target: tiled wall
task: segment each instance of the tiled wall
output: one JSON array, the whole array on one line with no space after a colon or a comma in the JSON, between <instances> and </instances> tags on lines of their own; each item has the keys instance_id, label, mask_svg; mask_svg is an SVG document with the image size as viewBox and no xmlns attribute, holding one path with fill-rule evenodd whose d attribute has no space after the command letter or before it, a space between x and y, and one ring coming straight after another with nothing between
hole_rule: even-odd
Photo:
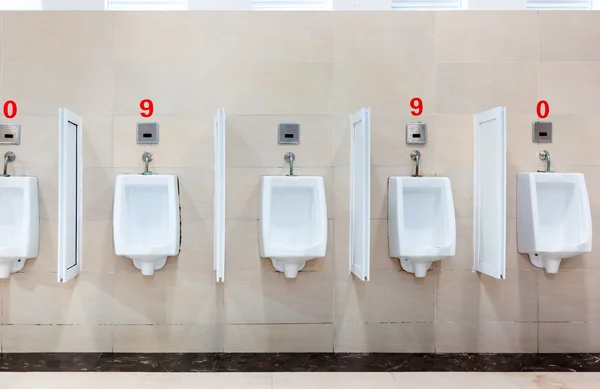
<instances>
[{"instance_id":1,"label":"tiled wall","mask_svg":"<svg viewBox=\"0 0 600 389\"><path fill-rule=\"evenodd\" d=\"M22 145L0 147L17 153L10 172L39 177L41 216L40 256L8 280L1 280L1 336L2 351L152 351L529 352L600 351L600 259L596 253L564 261L559 274L551 276L533 268L516 249L515 212L515 173L543 168L535 153L545 147L551 152L554 170L585 172L596 230L600 232L600 130L600 13L586 12L253 12L145 13L70 12L2 13L0 100L14 99L19 105L17 120L22 124ZM413 120L408 103L413 96L422 98L426 109L420 119L429 125L429 143L421 149L424 173L451 177L457 218L457 254L437 264L425 279L417 280L387 255L386 182L389 175L406 175L411 171L410 148L404 144L404 124ZM296 280L287 280L258 255L258 208L260 175L285 173L284 152L295 151L299 174L316 174L325 177L330 227L327 258L311 262ZM114 257L112 242L112 194L116 174L142 171L141 153L147 149L155 154L151 169L180 176L183 238L181 255L153 277L143 277L127 259ZM508 278L500 281L472 273L472 114L499 105L508 106ZM57 195L57 108L67 107L84 117L84 273L68 284L56 283ZM348 275L348 235L349 115L365 105L372 109L372 280L366 284ZM219 106L227 109L227 259L225 284L216 284L212 267L212 118ZM135 123L142 120L138 103L146 97L154 101L161 143L154 147L135 144ZM530 143L537 100L549 100L556 142L543 146ZM286 147L276 145L276 125L282 121L302 124L302 145Z\"/></svg>"}]
</instances>

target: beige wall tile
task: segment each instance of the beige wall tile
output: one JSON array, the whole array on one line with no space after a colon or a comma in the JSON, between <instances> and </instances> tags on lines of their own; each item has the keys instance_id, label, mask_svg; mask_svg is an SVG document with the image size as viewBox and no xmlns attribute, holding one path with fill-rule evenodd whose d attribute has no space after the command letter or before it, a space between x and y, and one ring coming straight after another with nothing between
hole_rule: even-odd
<instances>
[{"instance_id":1,"label":"beige wall tile","mask_svg":"<svg viewBox=\"0 0 600 389\"><path fill-rule=\"evenodd\" d=\"M441 62L482 62L486 61L503 62L522 62L527 61L536 62L538 58L538 15L534 12L518 12L508 11L478 12L472 11L470 12L435 12L435 19L436 61Z\"/></svg>"},{"instance_id":2,"label":"beige wall tile","mask_svg":"<svg viewBox=\"0 0 600 389\"><path fill-rule=\"evenodd\" d=\"M114 12L115 60L119 62L139 63L141 67L148 63L199 62L217 61L223 57L225 36L223 29L222 13L210 12ZM149 45L152 49L148 50Z\"/></svg>"},{"instance_id":3,"label":"beige wall tile","mask_svg":"<svg viewBox=\"0 0 600 389\"><path fill-rule=\"evenodd\" d=\"M21 125L21 145L2 145L0 151L4 156L4 152L10 150L16 154L16 160L11 163L12 167L17 170L22 169L29 170L37 168L41 166L48 168L58 168L58 154L57 150L58 138L58 116L31 116L19 115L13 119L3 119L7 122L15 122Z\"/></svg>"},{"instance_id":4,"label":"beige wall tile","mask_svg":"<svg viewBox=\"0 0 600 389\"><path fill-rule=\"evenodd\" d=\"M410 157L410 153L414 150L418 150L422 156L420 170L420 174L433 173L435 170L436 159L435 150L435 121L433 115L425 115L417 117L410 116L393 116L383 117L383 115L374 115L371 119L371 149L375 151L371 153L371 166L409 166L412 172L414 169L414 163ZM422 145L406 144L406 134L405 127L407 123L420 122L427 123L427 145Z\"/></svg>"},{"instance_id":5,"label":"beige wall tile","mask_svg":"<svg viewBox=\"0 0 600 389\"><path fill-rule=\"evenodd\" d=\"M39 245L37 258L26 260L24 269L20 272L25 273L56 273L57 269L57 254L58 248L57 244L58 236L58 224L56 220L45 220L41 219L39 226Z\"/></svg>"},{"instance_id":6,"label":"beige wall tile","mask_svg":"<svg viewBox=\"0 0 600 389\"><path fill-rule=\"evenodd\" d=\"M227 219L234 219L257 220L259 217L259 208L261 196L261 177L264 175L284 175L289 174L289 167L283 168L226 168L226 174L227 188L226 215ZM294 174L301 176L319 176L323 177L326 195L327 208L328 218L332 218L334 210L333 208L336 203L333 197L333 185L334 179L333 175L334 169L326 167L300 167L294 170Z\"/></svg>"},{"instance_id":7,"label":"beige wall tile","mask_svg":"<svg viewBox=\"0 0 600 389\"><path fill-rule=\"evenodd\" d=\"M201 116L209 124L218 107L223 105L223 91L222 78L226 75L223 70L223 65L216 62L207 61L203 63L149 63L141 61L137 63L122 63L114 66L114 114L119 115L141 115L140 102L145 99L152 99L154 107L154 115L168 115Z\"/></svg>"},{"instance_id":8,"label":"beige wall tile","mask_svg":"<svg viewBox=\"0 0 600 389\"><path fill-rule=\"evenodd\" d=\"M574 13L566 11L558 11L556 12L544 12L540 13L540 57L541 61L600 61L600 47L594 44L595 37L600 36L600 15L596 12L588 12Z\"/></svg>"},{"instance_id":9,"label":"beige wall tile","mask_svg":"<svg viewBox=\"0 0 600 389\"><path fill-rule=\"evenodd\" d=\"M120 257L116 256L113 240L113 220L84 221L82 235L83 241L81 267L82 273L113 273L117 263L124 262L124 257ZM56 256L57 244L55 240L53 243L53 265L54 271L57 271Z\"/></svg>"},{"instance_id":10,"label":"beige wall tile","mask_svg":"<svg viewBox=\"0 0 600 389\"><path fill-rule=\"evenodd\" d=\"M227 275L228 281L225 285L225 314L227 324L255 324L310 323L332 323L333 317L333 294L332 275L327 272L300 272L296 279L286 279L282 273L274 271L263 271L259 274L254 270L247 271L237 271Z\"/></svg>"},{"instance_id":11,"label":"beige wall tile","mask_svg":"<svg viewBox=\"0 0 600 389\"><path fill-rule=\"evenodd\" d=\"M114 152L112 165L116 167L134 167L138 169L144 169L144 163L141 157L144 151L150 151L153 155L153 160L150 164L150 169L176 167L193 167L212 168L214 164L214 151L213 120L208 116L204 119L188 116L163 116L155 115L150 119L145 119L139 116L115 116L113 123L114 131L113 148ZM136 144L137 123L159 122L159 143L155 145L143 144Z\"/></svg>"},{"instance_id":12,"label":"beige wall tile","mask_svg":"<svg viewBox=\"0 0 600 389\"><path fill-rule=\"evenodd\" d=\"M264 324L260 325L225 325L224 346L224 352L332 352L334 330L332 324Z\"/></svg>"},{"instance_id":13,"label":"beige wall tile","mask_svg":"<svg viewBox=\"0 0 600 389\"><path fill-rule=\"evenodd\" d=\"M73 352L86 352L90 353L107 352L112 352L112 327L107 325L16 325L2 325L2 346L3 352L13 353L36 352L56 353Z\"/></svg>"},{"instance_id":14,"label":"beige wall tile","mask_svg":"<svg viewBox=\"0 0 600 389\"><path fill-rule=\"evenodd\" d=\"M113 111L113 69L110 65L65 63L20 62L5 60L3 64L3 89L2 93L4 98L13 100L18 104L18 115L56 115L59 108L66 108L80 115L110 115Z\"/></svg>"},{"instance_id":15,"label":"beige wall tile","mask_svg":"<svg viewBox=\"0 0 600 389\"><path fill-rule=\"evenodd\" d=\"M553 122L553 143L535 147L536 152L545 149L551 153L553 170L562 171L577 166L596 166L600 165L600 156L598 156L594 147L596 142L600 141L600 135L596 129L600 115L589 114L596 111L589 111L588 113L579 115L559 115L561 114L552 115L551 121ZM538 160L536 165L542 170L546 168L545 162ZM529 155L535 158L535 154L530 152ZM576 130L576 136L573 135Z\"/></svg>"},{"instance_id":16,"label":"beige wall tile","mask_svg":"<svg viewBox=\"0 0 600 389\"><path fill-rule=\"evenodd\" d=\"M113 352L145 352L149 353L196 352L204 353L211 352L223 352L223 332L222 327L205 325L114 325Z\"/></svg>"},{"instance_id":17,"label":"beige wall tile","mask_svg":"<svg viewBox=\"0 0 600 389\"><path fill-rule=\"evenodd\" d=\"M113 295L112 291L113 281L112 275L104 274L80 274L77 279L67 283L57 283L56 274L48 273L29 274L25 273L16 273L11 276L10 282L2 284L2 292L3 302L2 307L4 324L108 324L112 323L112 316L111 312Z\"/></svg>"},{"instance_id":18,"label":"beige wall tile","mask_svg":"<svg viewBox=\"0 0 600 389\"><path fill-rule=\"evenodd\" d=\"M344 280L336 281L334 285L335 317L335 323L388 323L411 322L435 322L435 274L431 272L424 279L417 279L413 275L403 271L393 271L371 271L371 279L367 283L349 276Z\"/></svg>"},{"instance_id":19,"label":"beige wall tile","mask_svg":"<svg viewBox=\"0 0 600 389\"><path fill-rule=\"evenodd\" d=\"M158 270L153 277L147 277L137 273L119 273L115 275L113 319L115 324L175 324L216 325L222 323L223 291L222 285L216 284L213 273L176 273L162 272Z\"/></svg>"},{"instance_id":20,"label":"beige wall tile","mask_svg":"<svg viewBox=\"0 0 600 389\"><path fill-rule=\"evenodd\" d=\"M598 271L565 271L562 269L559 273L552 275L542 272L538 272L539 316L539 321L597 321L600 317L600 286L597 281Z\"/></svg>"},{"instance_id":21,"label":"beige wall tile","mask_svg":"<svg viewBox=\"0 0 600 389\"><path fill-rule=\"evenodd\" d=\"M34 13L22 12L3 12L3 37L2 41L3 59L14 61L54 62L69 63L112 63L114 51L113 13L91 12L38 12ZM25 24L30 27L24 29Z\"/></svg>"},{"instance_id":22,"label":"beige wall tile","mask_svg":"<svg viewBox=\"0 0 600 389\"><path fill-rule=\"evenodd\" d=\"M436 129L435 144L435 162L436 166L472 166L473 162L473 144L474 120L473 115L436 115L434 120ZM429 154L423 156L424 162L429 158Z\"/></svg>"},{"instance_id":23,"label":"beige wall tile","mask_svg":"<svg viewBox=\"0 0 600 389\"><path fill-rule=\"evenodd\" d=\"M334 111L336 115L349 115L364 107L370 107L372 115L392 115L397 114L410 115L411 109L410 100L417 97L422 99L424 108L423 115L430 115L436 113L435 88L435 67L432 61L418 62L414 61L398 62L378 62L375 70L372 63L345 61L346 62L335 63L333 71L334 77L333 84L334 92Z\"/></svg>"},{"instance_id":24,"label":"beige wall tile","mask_svg":"<svg viewBox=\"0 0 600 389\"><path fill-rule=\"evenodd\" d=\"M283 155L289 151L294 152L296 156L294 167L321 167L333 165L333 119L331 115L288 115L284 116L266 115L228 115L227 120L227 167L289 167L288 163L284 161ZM300 125L300 145L278 145L278 123L296 123Z\"/></svg>"},{"instance_id":25,"label":"beige wall tile","mask_svg":"<svg viewBox=\"0 0 600 389\"><path fill-rule=\"evenodd\" d=\"M597 71L599 64L594 62L540 62L539 79L539 94L540 98L548 101L551 112L548 119L553 120L555 114L577 114L586 115L592 112L596 112L598 106L600 106L600 96L596 86L600 84L600 73Z\"/></svg>"},{"instance_id":26,"label":"beige wall tile","mask_svg":"<svg viewBox=\"0 0 600 389\"><path fill-rule=\"evenodd\" d=\"M275 272L270 258L260 258L259 241L259 222L255 220L230 220L227 222L226 239L226 272L229 276L234 273L241 273L245 275L249 272L253 272L255 277L260 277L260 273L265 272ZM333 268L334 256L333 258L334 248L334 220L328 220L328 232L326 256L323 258L311 260L307 262L302 272L324 272L331 274Z\"/></svg>"},{"instance_id":27,"label":"beige wall tile","mask_svg":"<svg viewBox=\"0 0 600 389\"><path fill-rule=\"evenodd\" d=\"M113 125L111 116L104 116L86 115L84 119L82 144L83 154L83 163L84 167L109 167L113 166ZM53 128L57 127L55 121Z\"/></svg>"},{"instance_id":28,"label":"beige wall tile","mask_svg":"<svg viewBox=\"0 0 600 389\"><path fill-rule=\"evenodd\" d=\"M111 168L88 168L84 170L83 179L83 220L103 220L112 219L113 214L114 192L116 178L118 174L124 173Z\"/></svg>"},{"instance_id":29,"label":"beige wall tile","mask_svg":"<svg viewBox=\"0 0 600 389\"><path fill-rule=\"evenodd\" d=\"M334 348L335 352L353 352L416 353L430 353L435 351L434 323L400 323L396 322L394 323L342 323L336 324Z\"/></svg>"},{"instance_id":30,"label":"beige wall tile","mask_svg":"<svg viewBox=\"0 0 600 389\"><path fill-rule=\"evenodd\" d=\"M409 13L403 12L336 12L330 19L334 19L335 33L334 62L341 63L352 61L372 63L391 62L396 64L409 61L434 61L434 14L430 12ZM366 29L370 33L364 33Z\"/></svg>"},{"instance_id":31,"label":"beige wall tile","mask_svg":"<svg viewBox=\"0 0 600 389\"><path fill-rule=\"evenodd\" d=\"M539 353L596 353L600 348L600 324L596 323L539 323Z\"/></svg>"},{"instance_id":32,"label":"beige wall tile","mask_svg":"<svg viewBox=\"0 0 600 389\"><path fill-rule=\"evenodd\" d=\"M506 280L499 280L480 274L475 274L469 271L443 271L438 274L436 316L437 322L451 322L518 321L535 321L538 317L538 305L536 272L524 271L517 271L509 272Z\"/></svg>"},{"instance_id":33,"label":"beige wall tile","mask_svg":"<svg viewBox=\"0 0 600 389\"><path fill-rule=\"evenodd\" d=\"M537 353L537 323L498 323L480 322L462 323L437 323L435 331L435 343L436 352L442 353Z\"/></svg>"},{"instance_id":34,"label":"beige wall tile","mask_svg":"<svg viewBox=\"0 0 600 389\"><path fill-rule=\"evenodd\" d=\"M498 106L507 106L508 113L523 114L535 113L538 93L538 65L534 63L437 63L437 113L444 114L474 114Z\"/></svg>"},{"instance_id":35,"label":"beige wall tile","mask_svg":"<svg viewBox=\"0 0 600 389\"><path fill-rule=\"evenodd\" d=\"M331 63L333 54L333 29L332 16L326 13L314 12L282 12L275 14L268 12L264 13L242 12L223 12L223 30L232 32L225 36L225 56L228 60L244 62L294 62Z\"/></svg>"},{"instance_id":36,"label":"beige wall tile","mask_svg":"<svg viewBox=\"0 0 600 389\"><path fill-rule=\"evenodd\" d=\"M537 117L534 105L530 115L513 115L508 111L507 119L506 148L506 160L508 169L514 168L515 169L529 167L534 171L545 169L545 162L541 161L537 156L537 152L545 149L550 151L552 157L555 157L553 151L566 140L565 137L566 134L562 134L562 139L559 144L558 138L561 138L560 129L562 125L559 128L553 118L553 127L558 130L553 132L553 136L555 143L545 143L541 144L532 142L532 126L533 122L542 120ZM516 182L516 174L506 178ZM552 159L556 162L556 157Z\"/></svg>"},{"instance_id":37,"label":"beige wall tile","mask_svg":"<svg viewBox=\"0 0 600 389\"><path fill-rule=\"evenodd\" d=\"M219 79L219 88L225 91L225 97L221 105L227 107L227 112L231 114L265 114L269 115L326 114L332 114L332 95L333 73L332 65L327 63L271 62L261 63L232 61L225 65L221 65L224 73L223 79ZM205 85L199 88L206 91ZM212 101L218 101L214 96Z\"/></svg>"}]
</instances>

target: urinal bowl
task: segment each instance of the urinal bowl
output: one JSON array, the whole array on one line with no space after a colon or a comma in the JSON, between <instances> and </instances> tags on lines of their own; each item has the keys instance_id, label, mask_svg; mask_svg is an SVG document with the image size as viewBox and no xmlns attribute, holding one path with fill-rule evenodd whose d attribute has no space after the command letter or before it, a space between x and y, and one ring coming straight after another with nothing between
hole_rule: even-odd
<instances>
[{"instance_id":1,"label":"urinal bowl","mask_svg":"<svg viewBox=\"0 0 600 389\"><path fill-rule=\"evenodd\" d=\"M324 185L322 177L316 177L304 176L300 177L264 176L261 182L261 198L259 224L259 248L260 256L264 258L270 258L274 268L284 274L286 278L296 278L308 260L325 257L327 242L327 215Z\"/></svg>"},{"instance_id":2,"label":"urinal bowl","mask_svg":"<svg viewBox=\"0 0 600 389\"><path fill-rule=\"evenodd\" d=\"M18 272L22 270L25 266L26 258L0 258L0 279L4 279L9 278L10 274Z\"/></svg>"},{"instance_id":3,"label":"urinal bowl","mask_svg":"<svg viewBox=\"0 0 600 389\"><path fill-rule=\"evenodd\" d=\"M155 271L164 267L169 256L174 256L179 253L180 239L180 221L178 187L177 175L119 175L116 182L115 191L113 225L113 239L116 254L133 260L134 266L146 276L154 275Z\"/></svg>"},{"instance_id":4,"label":"urinal bowl","mask_svg":"<svg viewBox=\"0 0 600 389\"><path fill-rule=\"evenodd\" d=\"M424 278L434 262L455 255L456 235L454 208L450 182L448 178L434 177L390 177L388 188L388 225L389 253L390 257L399 259L402 269L418 278Z\"/></svg>"},{"instance_id":5,"label":"urinal bowl","mask_svg":"<svg viewBox=\"0 0 600 389\"><path fill-rule=\"evenodd\" d=\"M588 196L584 176L578 173L517 173L517 245L519 253L528 255L532 265L538 268L545 269L547 273L553 274L558 272L562 260L591 251L592 243L592 222Z\"/></svg>"}]
</instances>

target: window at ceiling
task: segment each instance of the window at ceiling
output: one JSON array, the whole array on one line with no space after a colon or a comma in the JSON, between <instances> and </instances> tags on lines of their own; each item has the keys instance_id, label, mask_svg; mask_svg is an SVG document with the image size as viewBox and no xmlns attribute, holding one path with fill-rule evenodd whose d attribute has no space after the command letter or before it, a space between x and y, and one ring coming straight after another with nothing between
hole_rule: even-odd
<instances>
[{"instance_id":1,"label":"window at ceiling","mask_svg":"<svg viewBox=\"0 0 600 389\"><path fill-rule=\"evenodd\" d=\"M332 0L253 0L253 9L258 10L331 10L333 4Z\"/></svg>"},{"instance_id":2,"label":"window at ceiling","mask_svg":"<svg viewBox=\"0 0 600 389\"><path fill-rule=\"evenodd\" d=\"M107 0L107 10L188 10L188 0Z\"/></svg>"},{"instance_id":3,"label":"window at ceiling","mask_svg":"<svg viewBox=\"0 0 600 389\"><path fill-rule=\"evenodd\" d=\"M582 9L580 10L592 9L592 0L526 0L526 8L531 9Z\"/></svg>"},{"instance_id":4,"label":"window at ceiling","mask_svg":"<svg viewBox=\"0 0 600 389\"><path fill-rule=\"evenodd\" d=\"M41 10L42 8L41 0L0 0L0 10Z\"/></svg>"},{"instance_id":5,"label":"window at ceiling","mask_svg":"<svg viewBox=\"0 0 600 389\"><path fill-rule=\"evenodd\" d=\"M392 0L392 9L428 9L432 10L453 9L461 9L463 6L463 0Z\"/></svg>"}]
</instances>

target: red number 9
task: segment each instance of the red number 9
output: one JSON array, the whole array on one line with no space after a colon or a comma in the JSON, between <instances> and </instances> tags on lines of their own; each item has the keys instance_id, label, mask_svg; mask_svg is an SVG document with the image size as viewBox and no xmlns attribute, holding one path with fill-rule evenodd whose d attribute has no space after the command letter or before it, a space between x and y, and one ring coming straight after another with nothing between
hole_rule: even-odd
<instances>
[{"instance_id":1,"label":"red number 9","mask_svg":"<svg viewBox=\"0 0 600 389\"><path fill-rule=\"evenodd\" d=\"M413 98L410 102L410 107L414 110L410 111L413 116L420 116L423 112L423 103L422 99L417 97L418 98Z\"/></svg>"},{"instance_id":2,"label":"red number 9","mask_svg":"<svg viewBox=\"0 0 600 389\"><path fill-rule=\"evenodd\" d=\"M149 99L145 99L141 101L139 105L143 112L141 112L141 116L147 118L152 116L154 111L154 106L152 100Z\"/></svg>"}]
</instances>

